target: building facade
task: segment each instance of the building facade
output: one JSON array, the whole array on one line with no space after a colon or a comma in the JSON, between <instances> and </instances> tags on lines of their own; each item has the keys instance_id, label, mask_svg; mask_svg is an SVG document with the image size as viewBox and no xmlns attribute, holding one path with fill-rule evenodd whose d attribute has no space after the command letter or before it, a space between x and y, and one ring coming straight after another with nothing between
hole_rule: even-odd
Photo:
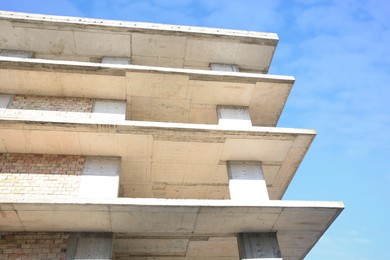
<instances>
[{"instance_id":1,"label":"building facade","mask_svg":"<svg viewBox=\"0 0 390 260\"><path fill-rule=\"evenodd\" d=\"M294 81L293 77L267 74L278 40L277 34L168 25L101 20L7 12L0 13L0 259L113 259L164 260L303 259L344 208L341 202L285 201L282 197L315 136L315 130L276 128L277 123Z\"/></svg>"}]
</instances>

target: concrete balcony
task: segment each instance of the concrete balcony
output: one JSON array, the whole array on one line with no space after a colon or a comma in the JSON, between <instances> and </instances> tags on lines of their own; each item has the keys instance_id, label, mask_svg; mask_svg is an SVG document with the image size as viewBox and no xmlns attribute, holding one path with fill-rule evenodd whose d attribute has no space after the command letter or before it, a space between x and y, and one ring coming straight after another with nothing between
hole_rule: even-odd
<instances>
[{"instance_id":1,"label":"concrete balcony","mask_svg":"<svg viewBox=\"0 0 390 260\"><path fill-rule=\"evenodd\" d=\"M229 183L226 162L231 161L258 161L262 163L262 168L270 199L281 199L316 134L314 130L282 129L263 127L246 127L232 129L226 126L134 121L119 121L115 123L109 120L97 119L63 119L51 120L43 118L29 119L12 119L3 117L0 121L0 152L11 153L62 154L90 156L113 156L121 158L121 172L120 176L121 196L144 198L229 199L228 187Z\"/></svg>"},{"instance_id":2,"label":"concrete balcony","mask_svg":"<svg viewBox=\"0 0 390 260\"><path fill-rule=\"evenodd\" d=\"M142 66L89 63L81 62L55 61L6 57L0 57L0 93L5 94L33 95L46 96L103 99L126 101L126 120L136 120L204 124L217 124L218 120L217 111L217 106L224 105L231 105L248 107L252 124L256 126L276 126L294 81L294 77L232 72L207 71L163 68Z\"/></svg>"},{"instance_id":3,"label":"concrete balcony","mask_svg":"<svg viewBox=\"0 0 390 260\"><path fill-rule=\"evenodd\" d=\"M2 199L0 219L0 230L5 231L105 232L114 232L113 247L114 259L143 259L149 257L156 257L156 259L190 259L195 256L208 260L215 259L238 259L238 252L236 234L243 232L276 232L279 245L284 260L302 259L341 212L344 206L341 202L266 201L258 205L238 205L231 201L142 199L80 200L82 199L14 199Z\"/></svg>"},{"instance_id":4,"label":"concrete balcony","mask_svg":"<svg viewBox=\"0 0 390 260\"><path fill-rule=\"evenodd\" d=\"M273 33L265 33L196 27L140 23L71 17L66 17L29 14L0 11L0 49L4 49L34 52L36 58L48 59L99 62L106 56L130 58L133 64L140 65L193 69L209 70L212 63L229 64L237 66L241 71L248 72L267 73L278 41L277 35Z\"/></svg>"}]
</instances>

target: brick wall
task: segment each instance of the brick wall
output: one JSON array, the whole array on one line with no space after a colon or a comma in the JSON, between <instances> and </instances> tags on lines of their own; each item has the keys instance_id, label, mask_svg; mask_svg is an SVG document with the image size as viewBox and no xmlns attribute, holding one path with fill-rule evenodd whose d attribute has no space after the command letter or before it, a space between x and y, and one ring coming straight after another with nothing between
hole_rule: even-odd
<instances>
[{"instance_id":1,"label":"brick wall","mask_svg":"<svg viewBox=\"0 0 390 260\"><path fill-rule=\"evenodd\" d=\"M26 232L22 233L9 232L5 233L0 233L0 260L13 259L65 259L66 250L68 245L69 235L68 233L58 233L36 232Z\"/></svg>"},{"instance_id":2,"label":"brick wall","mask_svg":"<svg viewBox=\"0 0 390 260\"><path fill-rule=\"evenodd\" d=\"M10 194L18 196L41 195L62 196L77 196L79 185L79 175L81 175L85 160L85 156L63 155L26 154L14 154L2 153L0 156L0 195L8 195Z\"/></svg>"},{"instance_id":3,"label":"brick wall","mask_svg":"<svg viewBox=\"0 0 390 260\"><path fill-rule=\"evenodd\" d=\"M50 116L73 117L75 116L85 118L90 118L90 113L92 113L93 107L93 99L83 98L59 97L40 96L22 95L14 95L10 103L4 113L4 115L9 116L18 116L22 115L33 116Z\"/></svg>"}]
</instances>

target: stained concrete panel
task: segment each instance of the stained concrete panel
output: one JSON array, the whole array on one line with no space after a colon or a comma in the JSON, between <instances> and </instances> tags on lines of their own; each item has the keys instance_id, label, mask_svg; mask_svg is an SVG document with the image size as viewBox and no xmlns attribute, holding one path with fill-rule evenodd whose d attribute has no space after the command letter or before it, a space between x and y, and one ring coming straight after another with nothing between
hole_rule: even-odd
<instances>
[{"instance_id":1,"label":"stained concrete panel","mask_svg":"<svg viewBox=\"0 0 390 260\"><path fill-rule=\"evenodd\" d=\"M114 244L113 249L116 254L128 255L133 256L165 256L163 255L172 256L182 256L186 254L188 245L189 239L161 238L130 238L124 239L118 238L114 240Z\"/></svg>"},{"instance_id":2,"label":"stained concrete panel","mask_svg":"<svg viewBox=\"0 0 390 260\"><path fill-rule=\"evenodd\" d=\"M315 231L324 230L328 224L325 220L330 218L336 214L336 209L332 211L328 209L315 209L311 210L307 209L284 209L281 213L273 229L274 230L298 230ZM301 213L305 210L305 217L303 218Z\"/></svg>"},{"instance_id":3,"label":"stained concrete panel","mask_svg":"<svg viewBox=\"0 0 390 260\"><path fill-rule=\"evenodd\" d=\"M0 231L19 231L24 229L19 219L19 217L16 211L14 210L8 210L1 208L0 221Z\"/></svg>"},{"instance_id":4,"label":"stained concrete panel","mask_svg":"<svg viewBox=\"0 0 390 260\"><path fill-rule=\"evenodd\" d=\"M254 87L254 84L227 82L193 80L190 84L192 84L192 102L199 103L211 104L226 105L232 105L245 106L250 102Z\"/></svg>"},{"instance_id":5,"label":"stained concrete panel","mask_svg":"<svg viewBox=\"0 0 390 260\"><path fill-rule=\"evenodd\" d=\"M252 121L254 125L269 126L275 126L275 122L277 122L284 107L286 101L292 88L292 83L288 84L273 83L267 82L258 82L255 86L250 102L249 106L249 110L251 115ZM262 122L258 123L255 122Z\"/></svg>"},{"instance_id":6,"label":"stained concrete panel","mask_svg":"<svg viewBox=\"0 0 390 260\"><path fill-rule=\"evenodd\" d=\"M98 215L95 211L81 211L77 210L73 211L67 211L55 210L51 211L27 210L18 210L18 215L25 228L26 231L68 231L78 231L82 230L86 232L106 232L110 231L110 216L108 211L104 212L100 211Z\"/></svg>"},{"instance_id":7,"label":"stained concrete panel","mask_svg":"<svg viewBox=\"0 0 390 260\"><path fill-rule=\"evenodd\" d=\"M153 230L150 234L162 235L167 234L189 234L193 231L197 215L198 208L174 208L151 207L147 209L134 208L134 210L122 211L116 211L114 206L115 212L111 212L111 223L113 232L130 232L135 235L140 234L144 234L144 232L149 232Z\"/></svg>"},{"instance_id":8,"label":"stained concrete panel","mask_svg":"<svg viewBox=\"0 0 390 260\"><path fill-rule=\"evenodd\" d=\"M202 61L210 63L216 63L235 64L235 60L237 53L239 45L238 41L222 41L216 42L209 40L198 39L192 38L188 38L187 41L186 50L185 61Z\"/></svg>"},{"instance_id":9,"label":"stained concrete panel","mask_svg":"<svg viewBox=\"0 0 390 260\"><path fill-rule=\"evenodd\" d=\"M272 60L273 54L275 50L275 46L265 46L250 44L240 43L237 51L237 55L235 59L235 64L240 64L240 68L251 70L256 70L261 73L267 73L269 65L268 61Z\"/></svg>"},{"instance_id":10,"label":"stained concrete panel","mask_svg":"<svg viewBox=\"0 0 390 260\"><path fill-rule=\"evenodd\" d=\"M28 51L47 53L58 55L66 55L75 53L75 47L74 43L73 32L69 31L59 30L54 30L39 28L40 29L32 28L18 27L14 27L14 31L18 45L18 49Z\"/></svg>"},{"instance_id":11,"label":"stained concrete panel","mask_svg":"<svg viewBox=\"0 0 390 260\"><path fill-rule=\"evenodd\" d=\"M154 73L127 73L126 76L127 84L130 89L132 96L149 97L172 98L186 98L187 94L187 87L189 79L188 75L182 75Z\"/></svg>"},{"instance_id":12,"label":"stained concrete panel","mask_svg":"<svg viewBox=\"0 0 390 260\"><path fill-rule=\"evenodd\" d=\"M277 142L274 140L261 140L239 139L227 139L224 146L221 157L222 160L246 160L269 161L283 161L287 154L293 142L289 140L285 140Z\"/></svg>"},{"instance_id":13,"label":"stained concrete panel","mask_svg":"<svg viewBox=\"0 0 390 260\"><path fill-rule=\"evenodd\" d=\"M186 37L181 36L165 35L152 34L140 33L132 33L132 55L143 56L167 57L178 58L183 58L186 50Z\"/></svg>"},{"instance_id":14,"label":"stained concrete panel","mask_svg":"<svg viewBox=\"0 0 390 260\"><path fill-rule=\"evenodd\" d=\"M238 257L237 241L236 237L211 237L206 241L191 241L189 242L186 256L189 257L199 258L200 257Z\"/></svg>"},{"instance_id":15,"label":"stained concrete panel","mask_svg":"<svg viewBox=\"0 0 390 260\"><path fill-rule=\"evenodd\" d=\"M131 53L131 36L128 34L108 33L96 32L74 31L74 38L76 53L80 55L104 56L130 57Z\"/></svg>"},{"instance_id":16,"label":"stained concrete panel","mask_svg":"<svg viewBox=\"0 0 390 260\"><path fill-rule=\"evenodd\" d=\"M60 95L63 95L73 97L85 97L92 98L125 100L126 98L125 78L120 76L99 75L87 74L65 73L60 73L60 79L62 83L62 91Z\"/></svg>"},{"instance_id":17,"label":"stained concrete panel","mask_svg":"<svg viewBox=\"0 0 390 260\"><path fill-rule=\"evenodd\" d=\"M266 232L272 231L275 219L278 217L282 210L277 208L273 209L272 208L264 209L243 209L239 207L230 209L228 212L221 213L218 208L208 208L202 207L199 213L194 231L195 234L213 233L217 234L222 233L253 232L257 231ZM257 214L250 214L255 212Z\"/></svg>"},{"instance_id":18,"label":"stained concrete panel","mask_svg":"<svg viewBox=\"0 0 390 260\"><path fill-rule=\"evenodd\" d=\"M141 97L133 96L131 99L131 118L127 118L133 120L146 121L169 122L187 122L190 109L190 101L181 99L171 98L171 99L152 97Z\"/></svg>"}]
</instances>

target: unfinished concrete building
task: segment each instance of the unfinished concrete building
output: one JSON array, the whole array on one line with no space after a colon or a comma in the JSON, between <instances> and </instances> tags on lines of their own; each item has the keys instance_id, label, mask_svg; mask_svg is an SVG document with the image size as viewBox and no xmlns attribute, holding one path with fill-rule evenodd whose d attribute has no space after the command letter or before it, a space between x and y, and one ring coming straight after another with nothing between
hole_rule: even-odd
<instances>
[{"instance_id":1,"label":"unfinished concrete building","mask_svg":"<svg viewBox=\"0 0 390 260\"><path fill-rule=\"evenodd\" d=\"M277 34L168 25L50 16L8 12L0 13L0 259L81 259L194 260L279 259L290 260L303 259L343 209L342 202L285 201L281 199L315 136L314 130L276 128L277 123L294 81L293 77L267 74L278 40Z\"/></svg>"}]
</instances>

